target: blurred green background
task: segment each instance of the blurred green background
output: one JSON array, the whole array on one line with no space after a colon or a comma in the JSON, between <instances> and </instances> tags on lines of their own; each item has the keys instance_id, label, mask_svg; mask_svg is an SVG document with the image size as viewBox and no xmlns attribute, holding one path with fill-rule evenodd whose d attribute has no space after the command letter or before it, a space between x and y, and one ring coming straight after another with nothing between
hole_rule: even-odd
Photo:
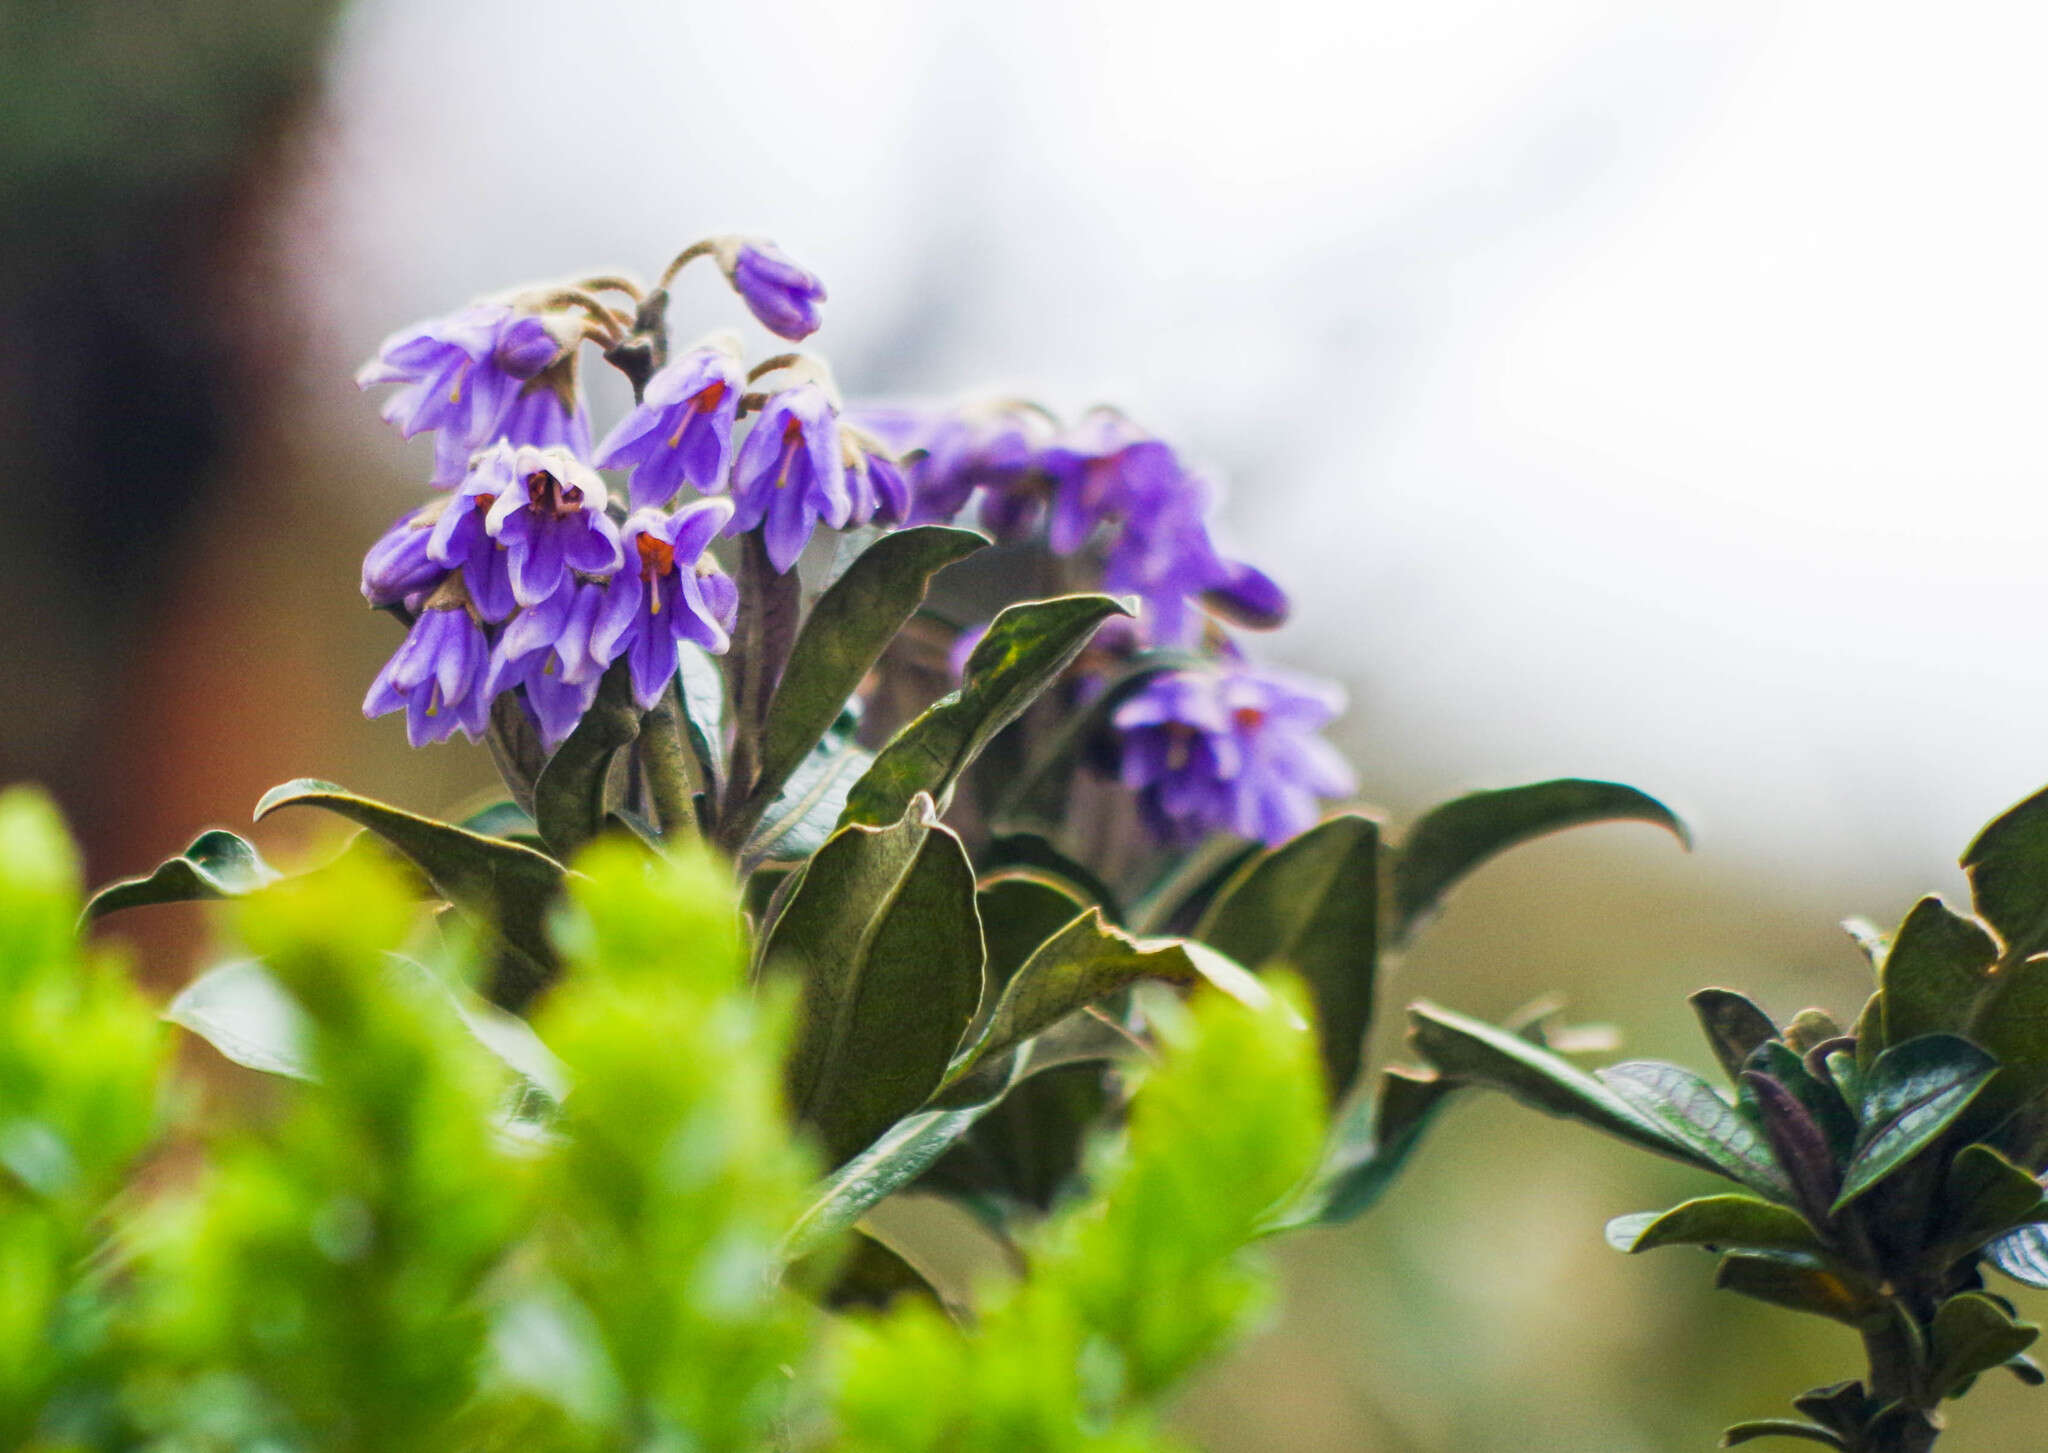
<instances>
[{"instance_id":1,"label":"blurred green background","mask_svg":"<svg viewBox=\"0 0 2048 1453\"><path fill-rule=\"evenodd\" d=\"M1953 858L1977 825L2048 777L2039 601L2047 517L2034 437L2048 310L2030 147L2048 112L2025 70L2043 21L2016 4L1942 20L1814 5L1278 5L1261 12L1120 0L1000 9L907 1L767 7L183 0L151 5L0 0L0 510L0 778L50 782L79 826L95 877L140 870L288 776L321 775L421 809L446 806L491 780L480 748L413 751L357 707L394 630L353 594L361 548L417 495L425 454L383 431L348 375L385 331L527 277L624 265L647 273L703 231L758 228L825 275L834 292L820 344L856 396L1021 388L1067 408L1117 398L1232 482L1222 531L1291 585L1301 609L1272 654L1345 679L1355 702L1341 737L1394 824L1458 790L1568 772L1622 777L1669 798L1700 833L1691 857L1646 828L1604 828L1528 848L1474 879L1399 969L1386 1002L1423 995L1490 1018L1556 989L1581 1017L1627 1025L1630 1051L1704 1063L1682 995L1707 982L1743 987L1781 1016L1810 1003L1852 1014L1866 975L1837 918L1898 919L1920 891L1959 889ZM1697 1193L1698 1181L1499 1100L1461 1104L1387 1201L1356 1226L1291 1243L1273 1325L1189 1398L1188 1428L1222 1450L1683 1450L1860 1366L1851 1334L1712 1293L1707 1257L1619 1257L1600 1241L1603 1219ZM1961 1453L2048 1445L2048 1400L1987 1378L1943 1445ZM204 951L204 919L172 912L132 928L154 983L170 987ZM732 321L709 286L680 296L710 326ZM290 817L256 832L268 852L303 850Z\"/></svg>"}]
</instances>

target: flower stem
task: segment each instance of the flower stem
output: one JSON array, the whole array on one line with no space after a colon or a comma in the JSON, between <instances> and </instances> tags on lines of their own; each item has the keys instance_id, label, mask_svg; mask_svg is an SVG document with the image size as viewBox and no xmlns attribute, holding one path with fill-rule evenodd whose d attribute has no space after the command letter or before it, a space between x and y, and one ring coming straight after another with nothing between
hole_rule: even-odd
<instances>
[{"instance_id":1,"label":"flower stem","mask_svg":"<svg viewBox=\"0 0 2048 1453\"><path fill-rule=\"evenodd\" d=\"M751 531L741 536L738 570L739 614L726 662L734 735L730 767L718 816L718 841L730 852L737 852L749 824L746 811L759 773L761 735L772 697L794 640L801 607L801 585L796 571L778 572L769 560L761 532Z\"/></svg>"},{"instance_id":2,"label":"flower stem","mask_svg":"<svg viewBox=\"0 0 2048 1453\"><path fill-rule=\"evenodd\" d=\"M640 740L641 760L657 822L666 843L673 845L697 834L699 827L694 799L701 790L708 795L710 785L698 783L692 756L683 742L683 726L676 685L673 681L660 700L642 719Z\"/></svg>"}]
</instances>

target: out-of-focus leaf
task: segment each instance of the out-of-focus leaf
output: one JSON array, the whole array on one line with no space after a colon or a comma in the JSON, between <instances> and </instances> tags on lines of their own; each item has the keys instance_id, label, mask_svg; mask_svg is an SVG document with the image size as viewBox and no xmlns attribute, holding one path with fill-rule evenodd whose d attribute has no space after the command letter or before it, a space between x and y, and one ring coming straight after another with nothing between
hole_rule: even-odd
<instances>
[{"instance_id":1,"label":"out-of-focus leaf","mask_svg":"<svg viewBox=\"0 0 2048 1453\"><path fill-rule=\"evenodd\" d=\"M1394 940L1404 941L1454 884L1493 856L1521 843L1569 827L1602 822L1639 821L1663 827L1689 846L1685 828L1666 806L1636 789L1616 783L1578 779L1561 779L1523 786L1471 794L1437 807L1415 824L1398 850L1393 865Z\"/></svg>"},{"instance_id":2,"label":"out-of-focus leaf","mask_svg":"<svg viewBox=\"0 0 2048 1453\"><path fill-rule=\"evenodd\" d=\"M1256 842L1237 842L1220 835L1205 841L1131 907L1131 924L1141 932L1189 935L1226 885L1266 850Z\"/></svg>"},{"instance_id":3,"label":"out-of-focus leaf","mask_svg":"<svg viewBox=\"0 0 2048 1453\"><path fill-rule=\"evenodd\" d=\"M848 791L874 761L872 756L847 735L830 735L821 740L787 777L781 795L770 805L742 854L746 863L801 861L817 851L833 833L844 810Z\"/></svg>"},{"instance_id":4,"label":"out-of-focus leaf","mask_svg":"<svg viewBox=\"0 0 2048 1453\"><path fill-rule=\"evenodd\" d=\"M754 812L783 791L784 783L828 733L870 669L923 601L931 576L989 543L974 531L939 525L920 525L883 535L858 556L817 600L798 633L767 712L752 805Z\"/></svg>"},{"instance_id":5,"label":"out-of-focus leaf","mask_svg":"<svg viewBox=\"0 0 2048 1453\"><path fill-rule=\"evenodd\" d=\"M1922 898L1907 915L1883 960L1880 973L1885 1042L1899 1045L1922 1034L1962 1031L1968 1022L1973 1004L1999 951L1994 940L1976 921L1951 911L1937 895Z\"/></svg>"},{"instance_id":6,"label":"out-of-focus leaf","mask_svg":"<svg viewBox=\"0 0 2048 1453\"><path fill-rule=\"evenodd\" d=\"M1761 1045L1777 1037L1777 1028L1771 1019L1747 997L1733 990L1711 987L1696 992L1688 998L1716 1056L1731 1081L1738 1077L1752 1053Z\"/></svg>"},{"instance_id":7,"label":"out-of-focus leaf","mask_svg":"<svg viewBox=\"0 0 2048 1453\"><path fill-rule=\"evenodd\" d=\"M549 758L534 784L534 819L550 854L564 863L603 830L607 819L606 782L615 755L639 737L641 714L633 698L627 661L622 657L607 670L591 705L574 729Z\"/></svg>"},{"instance_id":8,"label":"out-of-focus leaf","mask_svg":"<svg viewBox=\"0 0 2048 1453\"><path fill-rule=\"evenodd\" d=\"M1873 969L1879 969L1889 948L1890 942L1888 935L1877 925L1870 920L1860 916L1852 916L1841 921L1840 925L1855 943Z\"/></svg>"},{"instance_id":9,"label":"out-of-focus leaf","mask_svg":"<svg viewBox=\"0 0 2048 1453\"><path fill-rule=\"evenodd\" d=\"M195 977L166 1007L162 1017L200 1036L233 1062L258 1071L301 1079L313 1079L311 1056L312 1025L302 1009L257 960L227 961Z\"/></svg>"},{"instance_id":10,"label":"out-of-focus leaf","mask_svg":"<svg viewBox=\"0 0 2048 1453\"><path fill-rule=\"evenodd\" d=\"M2041 1184L2027 1171L1986 1144L1966 1145L1953 1160L1942 1192L1940 1218L1934 1241L1952 1255L1962 1254L2023 1225L2048 1215Z\"/></svg>"},{"instance_id":11,"label":"out-of-focus leaf","mask_svg":"<svg viewBox=\"0 0 2048 1453\"><path fill-rule=\"evenodd\" d=\"M1982 830L1960 860L1970 882L1976 914L1991 925L2005 944L2007 958L2016 960L2048 948L2048 788L2009 809Z\"/></svg>"},{"instance_id":12,"label":"out-of-focus leaf","mask_svg":"<svg viewBox=\"0 0 2048 1453\"><path fill-rule=\"evenodd\" d=\"M1735 1424L1723 1431L1721 1447L1733 1447L1762 1438L1773 1437L1808 1441L1839 1449L1849 1447L1838 1435L1819 1425L1790 1419L1758 1419Z\"/></svg>"},{"instance_id":13,"label":"out-of-focus leaf","mask_svg":"<svg viewBox=\"0 0 2048 1453\"><path fill-rule=\"evenodd\" d=\"M1816 1421L1842 1434L1846 1438L1858 1435L1877 1407L1860 1380L1848 1380L1812 1390L1793 1399L1794 1408Z\"/></svg>"},{"instance_id":14,"label":"out-of-focus leaf","mask_svg":"<svg viewBox=\"0 0 2048 1453\"><path fill-rule=\"evenodd\" d=\"M1192 935L1257 973L1285 969L1299 974L1309 987L1316 1008L1322 1058L1333 1102L1343 1096L1357 1077L1374 1008L1379 922L1379 837L1377 824L1362 815L1344 814L1329 819L1248 864L1219 894Z\"/></svg>"},{"instance_id":15,"label":"out-of-focus leaf","mask_svg":"<svg viewBox=\"0 0 2048 1453\"><path fill-rule=\"evenodd\" d=\"M2038 1289L2048 1289L2048 1226L2030 1224L1991 1242L1984 1247L1985 1259L2012 1279Z\"/></svg>"},{"instance_id":16,"label":"out-of-focus leaf","mask_svg":"<svg viewBox=\"0 0 2048 1453\"><path fill-rule=\"evenodd\" d=\"M1270 1002L1270 994L1240 966L1202 943L1173 939L1142 940L1104 923L1100 908L1090 908L1036 950L1008 982L981 1036L956 1059L947 1072L947 1083L958 1080L983 1059L1023 1042L1077 1011L1143 979L1153 979L1188 987L1205 982L1255 1008Z\"/></svg>"},{"instance_id":17,"label":"out-of-focus leaf","mask_svg":"<svg viewBox=\"0 0 2048 1453\"><path fill-rule=\"evenodd\" d=\"M2048 954L2008 964L1995 975L1977 1001L1963 1034L1996 1058L2002 1068L1973 1115L1973 1122L1994 1124L2048 1089Z\"/></svg>"},{"instance_id":18,"label":"out-of-focus leaf","mask_svg":"<svg viewBox=\"0 0 2048 1453\"><path fill-rule=\"evenodd\" d=\"M1795 1252L1768 1254L1732 1254L1723 1258L1717 1270L1716 1286L1795 1311L1822 1316L1865 1331L1881 1327L1889 1315L1888 1303L1874 1289L1848 1273L1826 1268Z\"/></svg>"},{"instance_id":19,"label":"out-of-focus leaf","mask_svg":"<svg viewBox=\"0 0 2048 1453\"><path fill-rule=\"evenodd\" d=\"M1668 1210L1618 1217L1607 1224L1607 1241L1618 1250L1635 1253L1673 1245L1694 1245L1712 1248L1786 1250L1820 1253L1825 1249L1812 1227L1797 1213L1784 1206L1741 1195L1718 1195L1690 1200Z\"/></svg>"},{"instance_id":20,"label":"out-of-focus leaf","mask_svg":"<svg viewBox=\"0 0 2048 1453\"><path fill-rule=\"evenodd\" d=\"M1797 1012L1784 1028L1782 1037L1787 1046L1800 1055L1804 1055L1822 1043L1843 1037L1841 1028L1831 1016L1817 1008L1807 1008Z\"/></svg>"},{"instance_id":21,"label":"out-of-focus leaf","mask_svg":"<svg viewBox=\"0 0 2048 1453\"><path fill-rule=\"evenodd\" d=\"M1716 1165L1594 1077L1564 1059L1509 1032L1423 1001L1410 1006L1411 1042L1446 1078L1491 1086L1549 1114L1577 1120L1638 1145L1695 1166L1718 1170Z\"/></svg>"},{"instance_id":22,"label":"out-of-focus leaf","mask_svg":"<svg viewBox=\"0 0 2048 1453\"><path fill-rule=\"evenodd\" d=\"M943 810L959 777L994 736L1018 716L1072 662L1105 619L1130 612L1108 596L1078 595L1010 606L997 616L967 661L962 685L900 730L850 792L841 823L876 825L898 820L915 793L927 793Z\"/></svg>"},{"instance_id":23,"label":"out-of-focus leaf","mask_svg":"<svg viewBox=\"0 0 2048 1453\"><path fill-rule=\"evenodd\" d=\"M1109 1099L1101 1064L1070 1064L1020 1081L918 1183L918 1188L961 1197L994 1226L1002 1227L1010 1207L1023 1206L1041 1212L1051 1209L1080 1168L1088 1135L1101 1118Z\"/></svg>"},{"instance_id":24,"label":"out-of-focus leaf","mask_svg":"<svg viewBox=\"0 0 2048 1453\"><path fill-rule=\"evenodd\" d=\"M2048 1375L2035 1360L2024 1354L2017 1354L2002 1365L2025 1385L2038 1388L2048 1382Z\"/></svg>"},{"instance_id":25,"label":"out-of-focus leaf","mask_svg":"<svg viewBox=\"0 0 2048 1453\"><path fill-rule=\"evenodd\" d=\"M1096 695L1070 712L1051 737L998 795L990 818L1006 831L1058 824L1064 816L1074 772L1106 735L1115 712L1152 680L1169 671L1197 663L1202 659L1194 653L1148 651L1134 667L1110 679Z\"/></svg>"},{"instance_id":26,"label":"out-of-focus leaf","mask_svg":"<svg viewBox=\"0 0 2048 1453\"><path fill-rule=\"evenodd\" d=\"M1880 1056L1862 1085L1861 1132L1834 1209L1838 1210L1906 1164L1953 1123L1997 1070L1997 1062L1975 1045L1954 1035L1927 1035L1893 1047Z\"/></svg>"},{"instance_id":27,"label":"out-of-focus leaf","mask_svg":"<svg viewBox=\"0 0 2048 1453\"><path fill-rule=\"evenodd\" d=\"M1771 1199L1783 1202L1792 1199L1792 1186L1771 1147L1757 1129L1701 1077L1681 1067L1652 1061L1635 1061L1599 1070L1598 1079L1607 1089L1713 1169Z\"/></svg>"},{"instance_id":28,"label":"out-of-focus leaf","mask_svg":"<svg viewBox=\"0 0 2048 1453\"><path fill-rule=\"evenodd\" d=\"M677 687L685 733L707 791L715 792L724 767L723 747L725 683L716 659L693 642L678 642Z\"/></svg>"},{"instance_id":29,"label":"out-of-focus leaf","mask_svg":"<svg viewBox=\"0 0 2048 1453\"><path fill-rule=\"evenodd\" d=\"M240 896L276 881L279 875L265 863L253 845L232 832L212 829L199 835L181 854L165 860L147 876L121 880L103 887L86 902L80 922L87 923L127 908L188 901L213 901Z\"/></svg>"},{"instance_id":30,"label":"out-of-focus leaf","mask_svg":"<svg viewBox=\"0 0 2048 1453\"><path fill-rule=\"evenodd\" d=\"M984 950L975 904L973 873L959 839L937 822L930 799L918 793L898 823L886 828L852 827L840 830L810 862L763 945L761 959L769 975L788 975L798 985L798 1027L789 1062L790 1103L799 1118L818 1133L831 1164L841 1164L926 1100L939 1083L983 996Z\"/></svg>"},{"instance_id":31,"label":"out-of-focus leaf","mask_svg":"<svg viewBox=\"0 0 2048 1453\"><path fill-rule=\"evenodd\" d=\"M497 935L511 952L500 957L500 971L487 996L496 1004L515 1010L525 1005L553 976L559 961L545 931L545 917L566 876L561 865L538 851L398 809L315 779L297 779L270 790L257 803L256 820L287 806L315 806L336 813L377 834L415 864L447 900Z\"/></svg>"},{"instance_id":32,"label":"out-of-focus leaf","mask_svg":"<svg viewBox=\"0 0 2048 1453\"><path fill-rule=\"evenodd\" d=\"M1959 1384L2017 1357L2039 1337L2039 1327L2014 1321L1988 1296L1979 1292L1967 1292L1945 1301L1936 1311L1929 1340L1930 1362L1927 1386L1938 1395L1949 1393Z\"/></svg>"},{"instance_id":33,"label":"out-of-focus leaf","mask_svg":"<svg viewBox=\"0 0 2048 1453\"><path fill-rule=\"evenodd\" d=\"M469 814L458 825L466 829L486 836L510 838L516 840L538 837L537 828L531 816L516 803L509 800L499 800Z\"/></svg>"},{"instance_id":34,"label":"out-of-focus leaf","mask_svg":"<svg viewBox=\"0 0 2048 1453\"><path fill-rule=\"evenodd\" d=\"M938 1309L947 1306L931 1278L899 1248L868 1227L856 1227L848 1232L848 1245L841 1251L815 1253L790 1265L783 1276L786 1283L802 1289L833 1310L861 1309L883 1311L904 1297L925 1300Z\"/></svg>"}]
</instances>

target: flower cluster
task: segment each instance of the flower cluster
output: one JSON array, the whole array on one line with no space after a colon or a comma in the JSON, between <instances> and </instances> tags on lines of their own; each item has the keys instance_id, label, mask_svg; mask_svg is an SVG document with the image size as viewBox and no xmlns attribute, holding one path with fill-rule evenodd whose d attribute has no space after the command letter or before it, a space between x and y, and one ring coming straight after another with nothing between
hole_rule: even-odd
<instances>
[{"instance_id":1,"label":"flower cluster","mask_svg":"<svg viewBox=\"0 0 2048 1453\"><path fill-rule=\"evenodd\" d=\"M1313 824L1320 799L1347 794L1355 785L1350 771L1317 732L1342 706L1335 688L1282 676L1248 665L1222 639L1218 618L1255 629L1276 627L1288 616L1287 595L1264 571L1220 554L1208 530L1214 490L1173 448L1112 409L1097 408L1069 427L1029 403L999 402L947 410L886 409L860 414L860 421L904 457L912 521L951 521L968 512L1000 540L1039 538L1057 556L1093 555L1104 590L1140 599L1142 643L1179 652L1210 651L1202 664L1156 676L1113 715L1122 780L1136 791L1149 825L1166 842L1185 842L1219 829L1277 844Z\"/></svg>"},{"instance_id":2,"label":"flower cluster","mask_svg":"<svg viewBox=\"0 0 2048 1453\"><path fill-rule=\"evenodd\" d=\"M749 368L736 335L721 332L666 357L668 284L695 257L711 257L753 317L777 336L799 342L818 329L825 290L817 279L763 240L721 235L684 250L649 291L621 276L527 290L482 302L392 336L358 377L362 386L398 384L382 412L405 436L434 433L436 499L396 522L364 559L363 594L411 622L410 634L374 682L364 707L372 715L404 709L414 744L487 731L495 702L511 694L551 748L576 727L613 663L623 661L635 701L651 709L675 676L680 641L723 653L741 612L739 589L708 553L715 537L753 535L766 571L790 573L818 530L949 522L967 513L1003 543L1036 541L1061 561L1072 583L1139 599L1136 626L1082 663L1083 675L1111 660L1152 674L1113 714L1124 778L1159 837L1176 842L1215 828L1276 842L1313 823L1320 799L1350 790L1350 775L1316 732L1337 710L1332 693L1246 665L1224 633L1224 623L1263 629L1284 621L1289 602L1269 575L1219 552L1208 529L1214 490L1174 447L1106 407L1068 424L1017 401L941 410L845 410L827 365L812 354L780 353ZM595 446L577 372L581 344L593 343L635 380L636 405ZM1176 668L1163 674L1151 652L1172 652ZM632 312L602 301L612 291L631 299ZM598 470L625 476L610 489ZM1083 699L1105 683L1083 679Z\"/></svg>"}]
</instances>

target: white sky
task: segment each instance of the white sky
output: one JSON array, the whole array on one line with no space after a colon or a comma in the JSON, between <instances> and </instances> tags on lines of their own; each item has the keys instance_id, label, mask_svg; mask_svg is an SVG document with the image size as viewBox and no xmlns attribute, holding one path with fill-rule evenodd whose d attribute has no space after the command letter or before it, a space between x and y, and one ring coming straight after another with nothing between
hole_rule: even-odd
<instances>
[{"instance_id":1,"label":"white sky","mask_svg":"<svg viewBox=\"0 0 2048 1453\"><path fill-rule=\"evenodd\" d=\"M350 17L332 81L332 123L299 219L322 249L320 309L333 322L335 379L387 329L513 281L616 264L650 272L700 233L734 227L774 235L833 289L821 345L851 393L1023 387L1064 406L1115 398L1233 478L1227 533L1294 588L1301 622L1272 649L1352 685L1350 740L1380 798L1408 805L1469 785L1567 771L1634 779L1693 816L1707 854L1777 868L1811 855L1814 876L1934 882L1978 823L2048 778L2048 514L2036 427L2048 381L2048 232L2040 176L2048 97L2038 78L2048 13L2024 6L1515 3L985 3L557 4L531 0L365 0ZM707 276L680 301L730 321Z\"/></svg>"}]
</instances>

